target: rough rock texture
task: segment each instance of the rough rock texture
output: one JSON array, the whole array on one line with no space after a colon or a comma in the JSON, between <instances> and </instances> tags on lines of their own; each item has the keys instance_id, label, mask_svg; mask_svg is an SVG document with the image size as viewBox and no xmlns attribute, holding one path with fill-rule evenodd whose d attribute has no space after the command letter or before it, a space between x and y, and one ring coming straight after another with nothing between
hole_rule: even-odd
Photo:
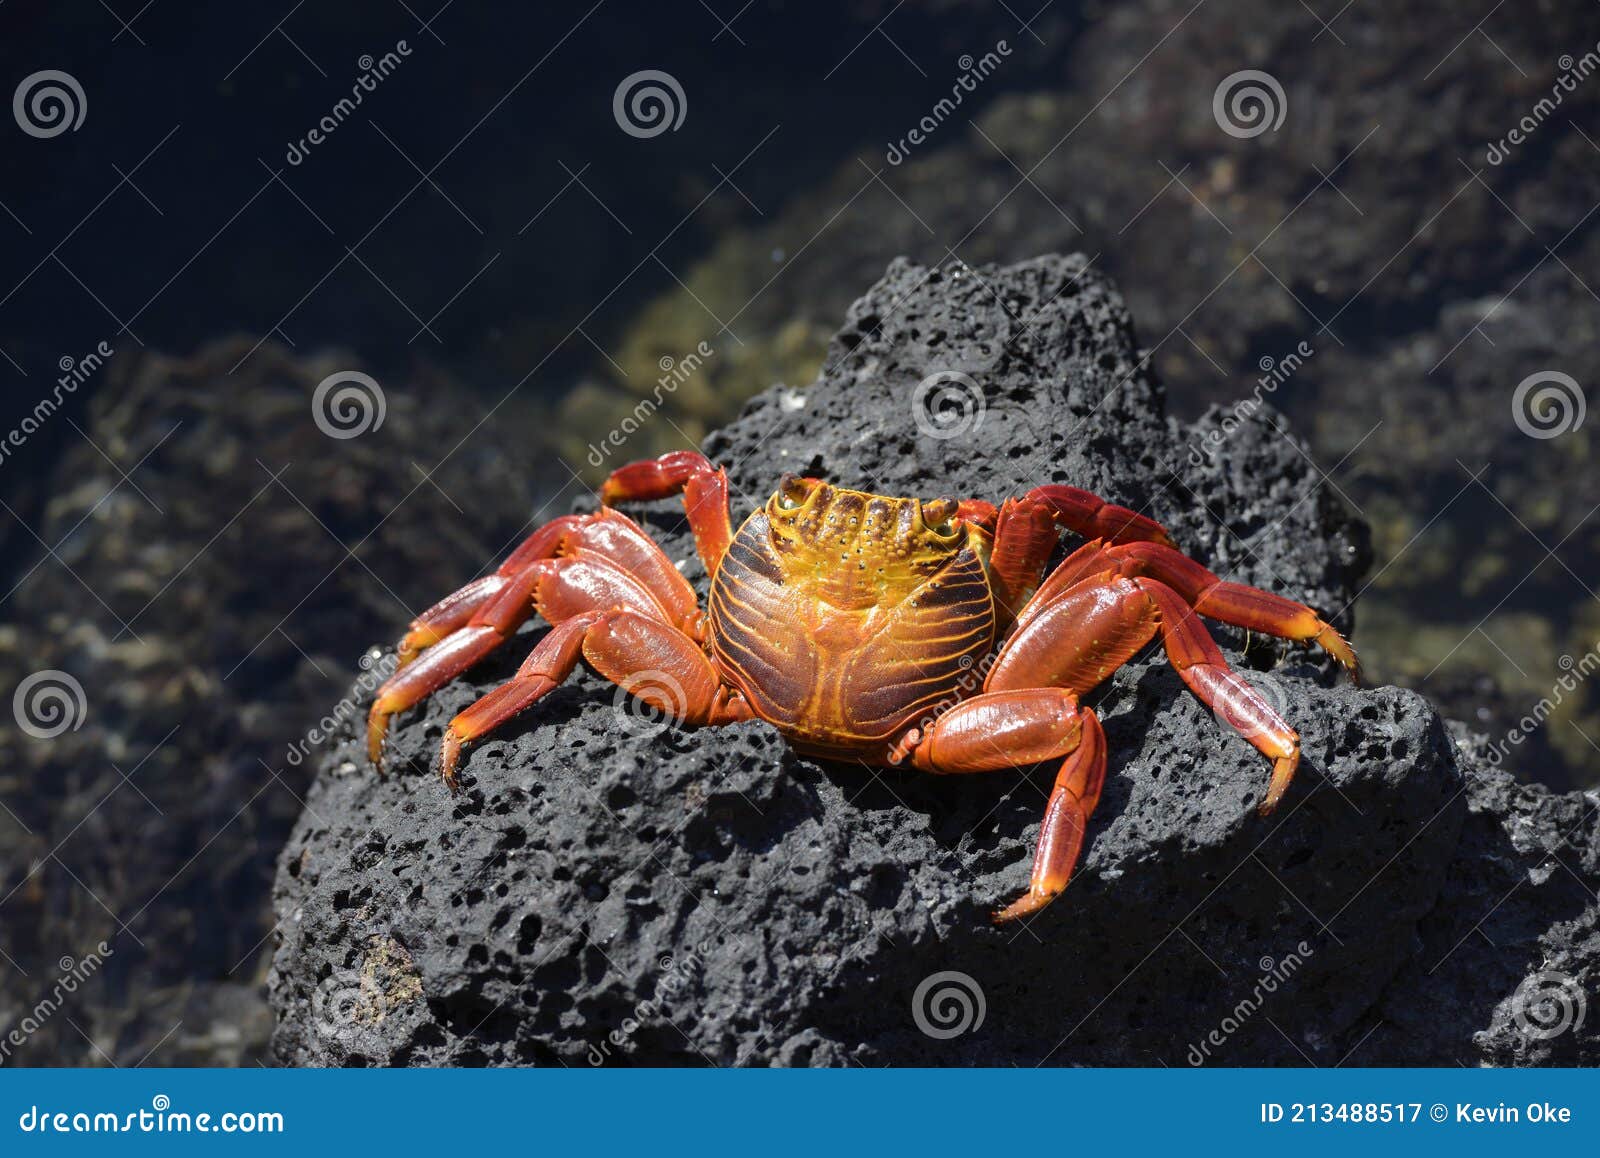
<instances>
[{"instance_id":1,"label":"rough rock texture","mask_svg":"<svg viewBox=\"0 0 1600 1158\"><path fill-rule=\"evenodd\" d=\"M1401 689L1350 690L1319 657L1218 629L1219 640L1301 729L1306 759L1284 809L1268 822L1253 812L1266 781L1265 763L1188 694L1157 652L1130 664L1094 697L1111 741L1110 774L1078 879L1066 897L1022 927L992 929L986 911L1022 889L1051 769L954 779L800 760L766 724L700 731L652 728L629 713L608 685L585 673L468 757L463 794L452 801L429 768L445 720L514 670L536 628L394 728L394 773L381 779L366 766L352 730L330 748L281 863L276 900L282 927L269 985L281 1060L303 1064L1015 1064L1359 1061L1376 1016L1428 984L1411 974L1464 913L1436 903L1515 867L1478 863L1495 845L1479 831L1494 799L1468 793L1454 740L1425 700ZM1362 530L1328 498L1303 450L1261 420L1243 424L1195 467L1184 450L1198 433L1167 419L1117 293L1079 257L976 270L897 264L851 311L816 385L760 395L706 450L732 467L738 518L790 468L892 493L1002 496L1043 480L1074 482L1150 511L1214 569L1335 611L1346 607L1367 561ZM1394 1032L1380 1040L1433 1061L1502 1059L1507 1042L1483 1002L1508 1000L1530 964L1510 951L1493 972L1470 970L1479 1003L1442 1008L1426 1042ZM913 421L910 396L919 381L940 370L965 373L981 392L983 419L951 438L932 438ZM1561 917L1590 929L1587 948L1560 927L1539 930L1580 984L1594 984L1593 806L1526 799L1530 818L1549 808L1590 826L1586 900ZM705 579L671 503L643 513L670 553L702 588ZM945 971L982 990L983 1021L954 1036L924 1033L962 1019ZM1569 1047L1594 1059L1593 1027Z\"/></svg>"},{"instance_id":2,"label":"rough rock texture","mask_svg":"<svg viewBox=\"0 0 1600 1158\"><path fill-rule=\"evenodd\" d=\"M1493 747L1455 723L1469 811L1439 902L1421 928L1422 943L1370 1016L1375 1028L1354 1059L1363 1064L1416 1065L1441 1061L1594 1066L1600 1055L1600 791L1553 794L1539 786L1522 784L1492 761ZM1462 1026L1476 1028L1470 1042L1461 1039Z\"/></svg>"}]
</instances>

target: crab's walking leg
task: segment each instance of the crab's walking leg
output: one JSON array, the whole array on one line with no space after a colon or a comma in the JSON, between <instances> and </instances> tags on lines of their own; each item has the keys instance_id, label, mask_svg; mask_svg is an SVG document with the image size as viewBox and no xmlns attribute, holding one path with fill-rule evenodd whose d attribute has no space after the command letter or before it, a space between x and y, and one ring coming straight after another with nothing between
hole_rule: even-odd
<instances>
[{"instance_id":1,"label":"crab's walking leg","mask_svg":"<svg viewBox=\"0 0 1600 1158\"><path fill-rule=\"evenodd\" d=\"M1066 887L1082 850L1087 823L1098 802L1106 771L1106 742L1094 712L1078 703L1074 692L1060 687L984 693L949 710L924 734L913 729L891 757L896 762L909 756L914 766L934 773L960 773L998 770L1063 757L1040 828L1027 894L992 916L999 924L1039 911Z\"/></svg>"},{"instance_id":2,"label":"crab's walking leg","mask_svg":"<svg viewBox=\"0 0 1600 1158\"><path fill-rule=\"evenodd\" d=\"M1037 602L1000 653L986 680L985 691L1056 685L1085 693L1120 667L1159 632L1173 666L1195 695L1274 763L1273 774L1259 810L1264 816L1274 810L1291 780L1299 760L1299 737L1256 690L1229 666L1196 612L1171 588L1156 579L1102 574Z\"/></svg>"},{"instance_id":3,"label":"crab's walking leg","mask_svg":"<svg viewBox=\"0 0 1600 1158\"><path fill-rule=\"evenodd\" d=\"M583 517L562 545L569 553L559 558L534 558L485 598L476 600L471 617L409 666L404 667L379 688L369 712L368 733L369 758L379 766L390 716L417 703L507 641L537 608L554 624L586 611L624 606L667 623L698 630L700 618L692 591L666 558L630 520L612 511L602 515ZM633 570L617 561L627 559Z\"/></svg>"},{"instance_id":4,"label":"crab's walking leg","mask_svg":"<svg viewBox=\"0 0 1600 1158\"><path fill-rule=\"evenodd\" d=\"M582 612L562 621L543 637L511 681L489 692L450 721L442 743L440 767L444 782L453 789L461 750L541 699L570 676L580 658L586 659L595 670L666 716L693 724L715 724L750 718L744 701L731 697L702 648L685 634L655 618L627 609Z\"/></svg>"},{"instance_id":5,"label":"crab's walking leg","mask_svg":"<svg viewBox=\"0 0 1600 1158\"><path fill-rule=\"evenodd\" d=\"M1068 557L1041 585L1032 602L1018 618L1019 626L1061 592L1097 574L1153 577L1178 593L1190 607L1207 617L1272 636L1302 642L1316 642L1343 665L1354 680L1359 681L1360 669L1354 650L1341 634L1308 606L1253 587L1221 579L1197 562L1170 547L1146 541L1113 546L1100 542L1090 542Z\"/></svg>"},{"instance_id":6,"label":"crab's walking leg","mask_svg":"<svg viewBox=\"0 0 1600 1158\"><path fill-rule=\"evenodd\" d=\"M726 472L697 452L673 451L654 459L630 463L615 470L603 484L600 493L601 502L608 507L620 502L657 500L681 493L697 549L708 573L714 574L732 539Z\"/></svg>"},{"instance_id":7,"label":"crab's walking leg","mask_svg":"<svg viewBox=\"0 0 1600 1158\"><path fill-rule=\"evenodd\" d=\"M414 619L398 647L400 666L405 667L425 649L441 642L455 632L467 626L482 608L507 588L532 562L553 557L562 538L582 521L583 516L563 516L544 525L530 535L494 573L476 579L436 603Z\"/></svg>"},{"instance_id":8,"label":"crab's walking leg","mask_svg":"<svg viewBox=\"0 0 1600 1158\"><path fill-rule=\"evenodd\" d=\"M983 693L944 713L926 733L913 729L889 754L891 764L910 758L915 766L940 773L994 770L1064 756L1041 828L1028 894L994 915L999 923L1039 911L1066 887L1081 851L1088 819L1097 804L1105 776L1106 744L1098 719L1078 701L1160 633L1170 658L1189 687L1274 762L1273 775L1260 811L1267 814L1277 805L1299 761L1299 737L1249 684L1230 669L1200 620L1175 591L1156 580L1115 575L1103 570L1075 586L1042 594L1028 608L988 674Z\"/></svg>"},{"instance_id":9,"label":"crab's walking leg","mask_svg":"<svg viewBox=\"0 0 1600 1158\"><path fill-rule=\"evenodd\" d=\"M1274 812L1291 782L1300 758L1299 737L1257 690L1231 669L1197 613L1171 588L1157 580L1142 577L1133 581L1159 608L1162 640L1173 665L1196 696L1274 763L1268 790L1257 810L1264 816Z\"/></svg>"},{"instance_id":10,"label":"crab's walking leg","mask_svg":"<svg viewBox=\"0 0 1600 1158\"><path fill-rule=\"evenodd\" d=\"M1159 523L1126 507L1115 505L1088 491L1064 485L1047 485L1034 488L1019 499L1007 499L997 514L990 565L1001 607L1013 614L1019 612L1033 594L1063 527L1088 539L1102 539L1117 543L1144 541L1171 545L1170 536Z\"/></svg>"},{"instance_id":11,"label":"crab's walking leg","mask_svg":"<svg viewBox=\"0 0 1600 1158\"><path fill-rule=\"evenodd\" d=\"M531 533L506 559L494 573L474 580L419 615L398 647L402 668L430 647L471 624L479 612L508 589L534 564L582 549L606 557L649 587L676 621L686 621L696 612L695 594L661 549L630 519L618 512L602 511L596 514L560 516Z\"/></svg>"}]
</instances>

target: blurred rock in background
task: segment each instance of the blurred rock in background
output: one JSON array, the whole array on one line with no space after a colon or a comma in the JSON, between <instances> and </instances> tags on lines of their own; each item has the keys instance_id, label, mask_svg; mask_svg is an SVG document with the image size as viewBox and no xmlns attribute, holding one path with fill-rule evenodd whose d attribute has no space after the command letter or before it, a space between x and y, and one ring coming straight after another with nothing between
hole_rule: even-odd
<instances>
[{"instance_id":1,"label":"blurred rock in background","mask_svg":"<svg viewBox=\"0 0 1600 1158\"><path fill-rule=\"evenodd\" d=\"M260 986L272 921L267 899L273 863L310 779L306 737L358 672L363 652L504 547L534 513L528 490L537 470L491 426L471 437L449 382L436 377L384 398L384 415L347 409L342 439L320 429L312 400L320 380L350 367L335 356L301 359L268 344L229 377L250 342L220 342L185 360L151 355L114 361L76 445L46 481L51 498L36 533L49 550L12 591L0 640L0 685L12 690L39 673L16 717L34 730L0 729L0 896L0 950L28 980L4 986L0 1022L16 1024L55 983L63 958L86 959L102 940L111 948L96 982L12 1055L19 1064L135 1064L160 1046L160 1064L254 1064L271 1027Z\"/></svg>"}]
</instances>

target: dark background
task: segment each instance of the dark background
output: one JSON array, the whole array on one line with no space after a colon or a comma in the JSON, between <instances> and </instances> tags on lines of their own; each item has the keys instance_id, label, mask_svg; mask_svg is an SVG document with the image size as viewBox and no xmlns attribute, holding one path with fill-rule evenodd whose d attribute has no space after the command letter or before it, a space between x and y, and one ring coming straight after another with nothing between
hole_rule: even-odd
<instances>
[{"instance_id":1,"label":"dark background","mask_svg":"<svg viewBox=\"0 0 1600 1158\"><path fill-rule=\"evenodd\" d=\"M1007 3L486 5L455 1L250 5L9 2L0 7L4 92L43 68L71 73L88 102L78 130L39 140L0 116L0 429L16 428L72 360L107 341L116 355L0 465L0 690L43 670L69 673L85 691L79 726L49 741L0 726L0 1022L12 1023L53 983L58 961L106 939L116 948L102 980L30 1038L28 1060L80 1064L264 1061L263 969L272 865L307 778L287 753L345 688L361 653L595 480L584 452L649 391L661 362L710 341L718 355L628 449L640 454L693 441L773 381L808 382L843 311L895 255L976 264L1081 249L1119 280L1180 418L1250 394L1262 370L1307 340L1316 352L1271 398L1270 420L1306 438L1330 488L1372 523L1375 560L1354 636L1375 677L1415 686L1495 739L1506 736L1600 640L1593 426L1531 439L1513 421L1512 392L1528 375L1555 370L1593 388L1600 286L1600 79L1588 76L1498 165L1486 155L1600 40L1600 5L1569 3ZM1580 685L1511 752L1518 775L1560 786L1600 784L1600 696ZM358 367L382 383L386 424L355 440L327 439L312 422L311 392L329 373ZM619 81L643 68L675 76L688 105L680 129L643 140L620 130L611 106ZM1218 83L1242 68L1270 72L1286 94L1282 127L1247 139L1224 133L1211 108ZM284 154L399 40L412 52L301 165ZM1011 53L902 164L884 156L1000 40Z\"/></svg>"}]
</instances>

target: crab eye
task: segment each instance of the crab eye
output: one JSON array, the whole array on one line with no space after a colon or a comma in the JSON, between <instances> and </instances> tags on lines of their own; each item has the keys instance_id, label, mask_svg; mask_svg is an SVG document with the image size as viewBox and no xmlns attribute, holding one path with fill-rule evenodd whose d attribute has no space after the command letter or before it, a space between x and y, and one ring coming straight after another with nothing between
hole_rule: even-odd
<instances>
[{"instance_id":1,"label":"crab eye","mask_svg":"<svg viewBox=\"0 0 1600 1158\"><path fill-rule=\"evenodd\" d=\"M806 480L793 474L785 474L781 479L775 496L777 509L784 512L794 511L801 507L810 495L812 489Z\"/></svg>"},{"instance_id":2,"label":"crab eye","mask_svg":"<svg viewBox=\"0 0 1600 1158\"><path fill-rule=\"evenodd\" d=\"M944 539L950 539L958 536L959 528L956 518L959 504L949 499L939 499L922 504L922 514L926 524L934 535Z\"/></svg>"}]
</instances>

